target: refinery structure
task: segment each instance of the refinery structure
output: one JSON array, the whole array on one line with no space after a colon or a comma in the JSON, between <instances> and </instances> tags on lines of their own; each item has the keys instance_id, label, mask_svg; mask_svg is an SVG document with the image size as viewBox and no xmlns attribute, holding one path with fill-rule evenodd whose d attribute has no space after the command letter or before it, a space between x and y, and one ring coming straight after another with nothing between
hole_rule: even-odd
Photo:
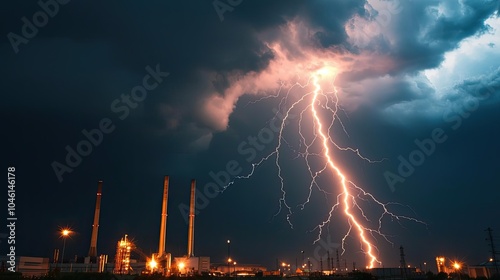
<instances>
[{"instance_id":1,"label":"refinery structure","mask_svg":"<svg viewBox=\"0 0 500 280\"><path fill-rule=\"evenodd\" d=\"M164 176L159 235L158 250L150 256L145 256L147 261L143 263L132 262L131 257L131 252L138 248L125 235L117 244L116 254L114 260L114 266L113 273L118 274L129 274L133 273L152 274L160 274L165 276L176 275L196 275L209 272L210 268L210 257L195 257L194 252L194 228L196 192L196 182L193 178L191 182L191 190L189 214L188 235L188 241L186 255L174 258L174 262L172 262L172 256L166 248L167 232L169 182L169 176ZM94 243L94 230L93 232L91 246L91 251ZM96 214L99 211L97 207L100 203L96 204Z\"/></svg>"},{"instance_id":2,"label":"refinery structure","mask_svg":"<svg viewBox=\"0 0 500 280\"><path fill-rule=\"evenodd\" d=\"M109 272L120 275L139 274L160 274L165 276L176 275L198 275L210 272L210 257L195 256L194 250L195 240L195 223L196 180L191 180L190 193L189 220L187 232L188 236L188 243L186 247L186 255L173 257L166 246L167 234L168 201L169 187L169 176L164 176L162 197L158 246L157 252L147 256L126 234L117 242L115 256L110 256L103 254L99 255L97 247L101 202L103 191L103 181L99 180L97 190L89 251L87 256L80 261L75 260L69 263L64 261L64 254L66 238L72 233L70 229L62 229L60 237L64 239L62 257L59 249L55 249L52 263L44 258L30 258L22 257L17 261L21 263L28 262L33 264L38 263L25 275L32 276L43 275L49 271L68 272ZM134 253L140 255L139 260L133 258Z\"/></svg>"}]
</instances>

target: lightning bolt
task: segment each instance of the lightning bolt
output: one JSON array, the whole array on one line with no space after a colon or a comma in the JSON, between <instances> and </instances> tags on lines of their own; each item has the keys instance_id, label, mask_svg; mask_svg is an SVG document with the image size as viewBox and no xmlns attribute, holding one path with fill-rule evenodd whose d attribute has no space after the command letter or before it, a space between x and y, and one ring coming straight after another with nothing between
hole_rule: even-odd
<instances>
[{"instance_id":1,"label":"lightning bolt","mask_svg":"<svg viewBox=\"0 0 500 280\"><path fill-rule=\"evenodd\" d=\"M279 102L279 112L283 107L287 107L281 120L277 144L271 152L251 165L251 170L245 175L237 176L227 185L222 188L222 192L239 179L249 179L260 165L273 158L280 184L281 196L278 202L279 208L274 217L285 211L288 224L293 228L293 224L291 220L293 209L287 201L287 195L285 187L285 181L280 163L281 157L280 151L284 143L296 153L296 158L304 158L310 178L308 195L303 203L298 204L299 209L303 210L310 201L313 189L316 188L327 196L333 193L337 193L336 202L331 208L326 219L313 229L319 231L315 243L320 240L325 226L329 225L332 220L335 210L340 209L349 227L342 239L342 255L346 251L345 247L347 238L352 235L356 236L359 240L362 251L368 259L367 267L372 268L382 263L377 256L378 250L374 243L377 235L392 243L386 234L382 230L383 218L388 217L393 221L407 220L427 225L423 222L412 217L397 215L390 211L388 207L399 203L384 203L378 200L371 194L351 181L333 157L331 150L333 148L343 152L351 152L361 159L370 163L381 162L372 160L362 155L358 149L338 145L331 136L334 124L338 123L345 134L349 136L345 127L339 116L339 112L344 112L339 104L339 99L335 85L336 70L329 67L324 67L312 73L305 84L295 83L289 88ZM284 131L295 110L300 110L298 124L298 134L300 138L301 150L295 150L285 138ZM359 201L369 201L380 207L381 211L376 227L369 227L370 221ZM332 180L339 183L337 192L333 186L329 191L319 185L318 180L320 174L331 172ZM328 92L323 91L320 81L330 76L334 77L331 83L333 90ZM307 137L303 127L307 114L312 120L312 137ZM281 98L285 83L281 82L279 89L276 94L260 98L252 103L259 102L271 98ZM310 87L314 88L309 92L301 95L298 99L293 101L291 96L295 89L305 89ZM320 168L314 168L310 161L318 158L323 160ZM331 118L330 122L326 123L321 113L326 112ZM314 151L318 145L321 151ZM274 117L278 117L278 111Z\"/></svg>"},{"instance_id":2,"label":"lightning bolt","mask_svg":"<svg viewBox=\"0 0 500 280\"><path fill-rule=\"evenodd\" d=\"M335 164L330 155L328 146L330 138L326 136L323 130L323 125L316 109L318 98L322 91L318 81L318 76L314 75L314 83L315 89L311 104L311 111L314 117L314 120L317 126L317 131L322 140L323 150L328 165L338 177L341 183L343 199L342 200L345 215L347 216L349 224L357 229L359 237L363 245L363 250L370 260L369 263L369 267L372 268L376 262L381 263L373 253L373 245L367 239L365 235L365 229L355 217L350 209L350 204L356 205L355 201L352 201L353 197L350 193L347 184L351 182L346 177L337 165ZM343 244L345 241L346 235L343 239ZM334 208L332 207L331 213Z\"/></svg>"}]
</instances>

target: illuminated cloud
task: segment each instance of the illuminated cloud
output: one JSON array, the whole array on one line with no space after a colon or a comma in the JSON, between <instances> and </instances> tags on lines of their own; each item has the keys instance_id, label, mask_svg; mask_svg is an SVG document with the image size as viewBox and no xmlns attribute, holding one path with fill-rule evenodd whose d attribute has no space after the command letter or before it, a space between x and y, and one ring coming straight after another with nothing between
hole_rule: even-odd
<instances>
[{"instance_id":1,"label":"illuminated cloud","mask_svg":"<svg viewBox=\"0 0 500 280\"><path fill-rule=\"evenodd\" d=\"M477 74L489 71L487 66L480 62L488 62L487 56L498 55L498 39L494 36L498 19L491 18L495 10L494 1L488 1L482 4L472 1L452 1L444 3L437 1L404 2L394 1L368 1L344 16L345 21L332 25L332 19L325 17L322 21L306 17L307 12L300 13L286 22L258 33L256 37L272 52L272 58L268 61L267 66L256 71L233 71L226 74L226 88L221 92L212 92L202 103L202 116L206 125L216 130L224 130L239 98L244 94L263 95L273 95L282 82L290 84L300 80L304 81L312 71L326 66L335 67L339 74L336 84L340 92L342 105L352 112L361 106L366 106L386 114L412 115L418 111L423 116L439 112L439 97L442 93L443 83L448 82L449 86L470 76L472 69L464 65L459 68L455 66L467 63L467 53L477 49L474 45L481 41L484 56L479 55L475 69Z\"/></svg>"}]
</instances>

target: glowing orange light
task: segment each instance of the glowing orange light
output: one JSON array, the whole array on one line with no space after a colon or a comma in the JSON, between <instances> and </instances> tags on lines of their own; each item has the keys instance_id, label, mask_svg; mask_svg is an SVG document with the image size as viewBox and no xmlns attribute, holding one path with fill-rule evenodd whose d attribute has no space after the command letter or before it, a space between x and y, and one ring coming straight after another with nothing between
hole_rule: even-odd
<instances>
[{"instance_id":1,"label":"glowing orange light","mask_svg":"<svg viewBox=\"0 0 500 280\"><path fill-rule=\"evenodd\" d=\"M69 228L62 228L60 231L61 237L65 238L71 235L74 232Z\"/></svg>"},{"instance_id":2,"label":"glowing orange light","mask_svg":"<svg viewBox=\"0 0 500 280\"><path fill-rule=\"evenodd\" d=\"M148 264L151 270L154 270L157 266L158 265L154 258L154 256L153 254L151 261L150 260Z\"/></svg>"}]
</instances>

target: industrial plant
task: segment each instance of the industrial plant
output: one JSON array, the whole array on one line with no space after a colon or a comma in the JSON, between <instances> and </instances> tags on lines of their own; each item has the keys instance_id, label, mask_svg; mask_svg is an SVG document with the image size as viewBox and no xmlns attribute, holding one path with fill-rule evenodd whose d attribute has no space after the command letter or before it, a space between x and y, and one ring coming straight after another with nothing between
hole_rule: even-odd
<instances>
[{"instance_id":1,"label":"industrial plant","mask_svg":"<svg viewBox=\"0 0 500 280\"><path fill-rule=\"evenodd\" d=\"M196 275L210 272L210 257L194 256L194 231L196 191L196 182L193 178L191 182L191 190L188 231L188 241L186 255L177 257L172 260L172 254L166 249L169 185L169 176L164 176L163 185L160 226L157 252L147 256L137 248L135 244L126 235L117 242L116 253L113 259L115 264L111 266L107 266L101 262L108 260L108 256L102 254L99 258L98 272L111 272L115 274L123 275L134 274L159 274L164 276L177 275ZM85 258L85 264L96 263L96 259L97 236L102 189L102 181L99 181L98 188L97 197L89 256ZM145 257L146 262L141 262L131 259L131 253L135 250Z\"/></svg>"},{"instance_id":2,"label":"industrial plant","mask_svg":"<svg viewBox=\"0 0 500 280\"><path fill-rule=\"evenodd\" d=\"M112 273L117 275L146 274L152 274L165 276L176 275L187 276L208 274L211 268L210 257L206 256L195 256L194 250L195 240L195 212L196 190L196 180L191 180L188 232L188 242L186 248L186 255L173 257L166 247L168 210L169 176L164 176L158 244L157 252L148 256L142 252L126 234L117 242L115 256L110 256L103 254L98 254L97 246L100 214L101 210L101 200L103 192L103 180L98 181L90 244L88 255L84 257L82 261L64 262L66 240L72 233L71 229L61 229L61 238L63 238L63 245L62 254L58 249L54 249L54 254L51 262L46 258L18 257L18 270L27 276L40 276L52 272L60 273L81 272L87 272ZM131 258L134 252L139 254L140 260ZM26 263L32 264L26 267Z\"/></svg>"},{"instance_id":3,"label":"industrial plant","mask_svg":"<svg viewBox=\"0 0 500 280\"><path fill-rule=\"evenodd\" d=\"M179 277L205 276L216 277L293 277L316 278L321 277L355 279L369 275L378 279L429 279L430 270L425 262L423 267L411 266L405 262L404 248L400 245L400 266L395 268L385 267L358 269L354 261L350 270L346 261L341 267L338 248L332 258L328 250L326 259L320 259L318 267L313 268L310 259L302 260L300 266L297 261L294 268L289 262L277 263L275 270L270 270L259 264L241 264L231 259L228 249L228 259L221 263L212 263L209 256L195 256L195 224L196 180L191 179L186 254L179 256L173 256L166 247L169 188L169 176L164 176L161 206L160 222L157 251L147 256L126 233L117 241L115 255L98 254L97 248L102 195L103 191L103 181L98 180L91 236L88 255L81 259L70 262L64 262L66 240L72 233L71 229L65 228L61 229L61 237L63 241L62 253L56 248L51 262L48 258L26 257L17 257L16 261L19 275L30 277L76 273L105 273L115 275L116 277L138 275L146 276L151 275L166 277L174 276ZM491 247L492 257L486 262L476 265L468 266L460 262L441 256L436 256L436 267L437 273L461 280L461 275L473 278L483 277L492 278L499 273L499 262L495 257L498 253L495 248L492 235L492 230L488 228L489 243ZM133 258L134 252L140 258ZM2 268L6 260L2 258ZM227 239L228 248L231 243ZM0 271L1 276L6 272Z\"/></svg>"}]
</instances>

